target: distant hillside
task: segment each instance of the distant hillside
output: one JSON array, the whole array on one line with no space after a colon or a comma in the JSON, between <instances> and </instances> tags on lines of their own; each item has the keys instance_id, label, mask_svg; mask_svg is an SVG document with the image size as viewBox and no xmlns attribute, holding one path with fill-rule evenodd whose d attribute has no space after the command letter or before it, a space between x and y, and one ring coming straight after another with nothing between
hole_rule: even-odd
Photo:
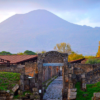
<instances>
[{"instance_id":1,"label":"distant hillside","mask_svg":"<svg viewBox=\"0 0 100 100\"><path fill-rule=\"evenodd\" d=\"M45 10L36 10L25 14L17 14L0 23L0 51L4 51L2 50L13 52L22 52L26 50L38 51L45 50L53 50L54 46L58 43L65 42L71 44L71 46L74 51L78 51L79 53L88 54L96 54L98 47L98 42L100 39L100 28L94 28L86 26L82 26L73 24L62 19L50 12Z\"/></svg>"}]
</instances>

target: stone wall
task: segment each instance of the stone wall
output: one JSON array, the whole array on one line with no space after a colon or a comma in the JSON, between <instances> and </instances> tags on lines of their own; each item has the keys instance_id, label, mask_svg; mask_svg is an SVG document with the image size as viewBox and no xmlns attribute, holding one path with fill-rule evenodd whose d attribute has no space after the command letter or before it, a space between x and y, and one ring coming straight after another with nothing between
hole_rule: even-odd
<instances>
[{"instance_id":1,"label":"stone wall","mask_svg":"<svg viewBox=\"0 0 100 100\"><path fill-rule=\"evenodd\" d=\"M11 72L24 74L25 73L25 69L23 68L10 67L0 67L0 72Z\"/></svg>"},{"instance_id":2,"label":"stone wall","mask_svg":"<svg viewBox=\"0 0 100 100\"><path fill-rule=\"evenodd\" d=\"M2 64L1 63L0 68L3 67L7 67L7 65L5 63L4 65Z\"/></svg>"},{"instance_id":3,"label":"stone wall","mask_svg":"<svg viewBox=\"0 0 100 100\"><path fill-rule=\"evenodd\" d=\"M81 75L84 74L85 74L86 78L86 84L95 83L100 81L100 77L99 79L100 75L100 64L72 64L70 65L74 67L74 73L76 76L77 81L81 81Z\"/></svg>"},{"instance_id":4,"label":"stone wall","mask_svg":"<svg viewBox=\"0 0 100 100\"><path fill-rule=\"evenodd\" d=\"M35 73L37 65L37 63L36 62L32 63L34 62L27 62L29 63L25 63L25 74L30 76L33 77Z\"/></svg>"}]
</instances>

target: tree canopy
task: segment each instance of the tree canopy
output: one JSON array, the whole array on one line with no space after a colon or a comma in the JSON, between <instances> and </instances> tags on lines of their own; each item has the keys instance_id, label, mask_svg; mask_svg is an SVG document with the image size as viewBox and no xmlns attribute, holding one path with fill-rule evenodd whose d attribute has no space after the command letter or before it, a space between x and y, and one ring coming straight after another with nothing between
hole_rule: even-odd
<instances>
[{"instance_id":1,"label":"tree canopy","mask_svg":"<svg viewBox=\"0 0 100 100\"><path fill-rule=\"evenodd\" d=\"M24 54L27 55L36 55L36 53L32 51L28 50L24 51Z\"/></svg>"},{"instance_id":2,"label":"tree canopy","mask_svg":"<svg viewBox=\"0 0 100 100\"><path fill-rule=\"evenodd\" d=\"M1 50L0 55L12 55L12 53L6 51L2 51Z\"/></svg>"},{"instance_id":3,"label":"tree canopy","mask_svg":"<svg viewBox=\"0 0 100 100\"><path fill-rule=\"evenodd\" d=\"M63 42L63 43L56 44L56 47L55 45L54 50L57 50L59 52L71 54L72 50L70 44L67 44Z\"/></svg>"},{"instance_id":4,"label":"tree canopy","mask_svg":"<svg viewBox=\"0 0 100 100\"><path fill-rule=\"evenodd\" d=\"M78 54L74 52L72 52L68 57L68 61L70 61L80 59L84 58L85 57L81 54Z\"/></svg>"},{"instance_id":5,"label":"tree canopy","mask_svg":"<svg viewBox=\"0 0 100 100\"><path fill-rule=\"evenodd\" d=\"M96 57L100 57L100 40L99 42L98 51L96 55Z\"/></svg>"}]
</instances>

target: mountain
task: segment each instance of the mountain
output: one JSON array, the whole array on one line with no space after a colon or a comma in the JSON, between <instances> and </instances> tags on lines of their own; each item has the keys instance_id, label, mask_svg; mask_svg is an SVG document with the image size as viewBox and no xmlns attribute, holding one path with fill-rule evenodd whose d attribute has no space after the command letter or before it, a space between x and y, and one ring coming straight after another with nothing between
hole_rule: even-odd
<instances>
[{"instance_id":1,"label":"mountain","mask_svg":"<svg viewBox=\"0 0 100 100\"><path fill-rule=\"evenodd\" d=\"M48 11L44 10L35 10L25 14L17 14L11 17L0 23L0 51L4 51L2 50L13 52L22 52L26 50L38 51L45 50L53 50L54 46L58 43L65 42L70 44L73 51L77 51L80 53L90 55L88 54L92 54L95 55L98 49L98 43L100 39L100 28L98 27L94 28L87 26L82 26L71 23L64 20L60 18L54 14Z\"/></svg>"}]
</instances>

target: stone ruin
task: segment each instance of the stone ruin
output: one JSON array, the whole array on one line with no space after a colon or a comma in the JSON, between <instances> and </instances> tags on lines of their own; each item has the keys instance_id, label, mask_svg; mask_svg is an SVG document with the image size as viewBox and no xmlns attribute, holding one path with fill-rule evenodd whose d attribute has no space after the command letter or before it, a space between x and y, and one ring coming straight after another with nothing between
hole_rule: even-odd
<instances>
[{"instance_id":1,"label":"stone ruin","mask_svg":"<svg viewBox=\"0 0 100 100\"><path fill-rule=\"evenodd\" d=\"M89 64L69 64L68 61L68 54L64 53L60 53L55 51L51 51L43 54L38 54L38 58L37 63L34 63L30 62L25 64L25 68L7 67L0 67L0 71L3 72L10 72L21 73L20 80L20 84L16 84L14 88L11 90L15 91L13 92L18 91L19 96L20 94L21 96L24 91L30 90L32 94L25 93L27 94L24 95L26 96L16 100L43 100L43 95L45 91L44 87L45 87L46 84L41 84L44 82L48 80L54 76L58 75L59 70L59 66L50 66L45 67L44 68L43 63L61 63L63 64L62 69L63 83L62 96L62 100L75 100L77 97L77 90L75 87L76 82L81 82L81 89L84 91L86 91L86 84L88 84L95 83L100 81L100 64L93 65ZM0 100L14 100L13 97L14 94L10 94L9 91L0 91ZM100 93L94 93L92 100L99 100L100 98Z\"/></svg>"}]
</instances>

